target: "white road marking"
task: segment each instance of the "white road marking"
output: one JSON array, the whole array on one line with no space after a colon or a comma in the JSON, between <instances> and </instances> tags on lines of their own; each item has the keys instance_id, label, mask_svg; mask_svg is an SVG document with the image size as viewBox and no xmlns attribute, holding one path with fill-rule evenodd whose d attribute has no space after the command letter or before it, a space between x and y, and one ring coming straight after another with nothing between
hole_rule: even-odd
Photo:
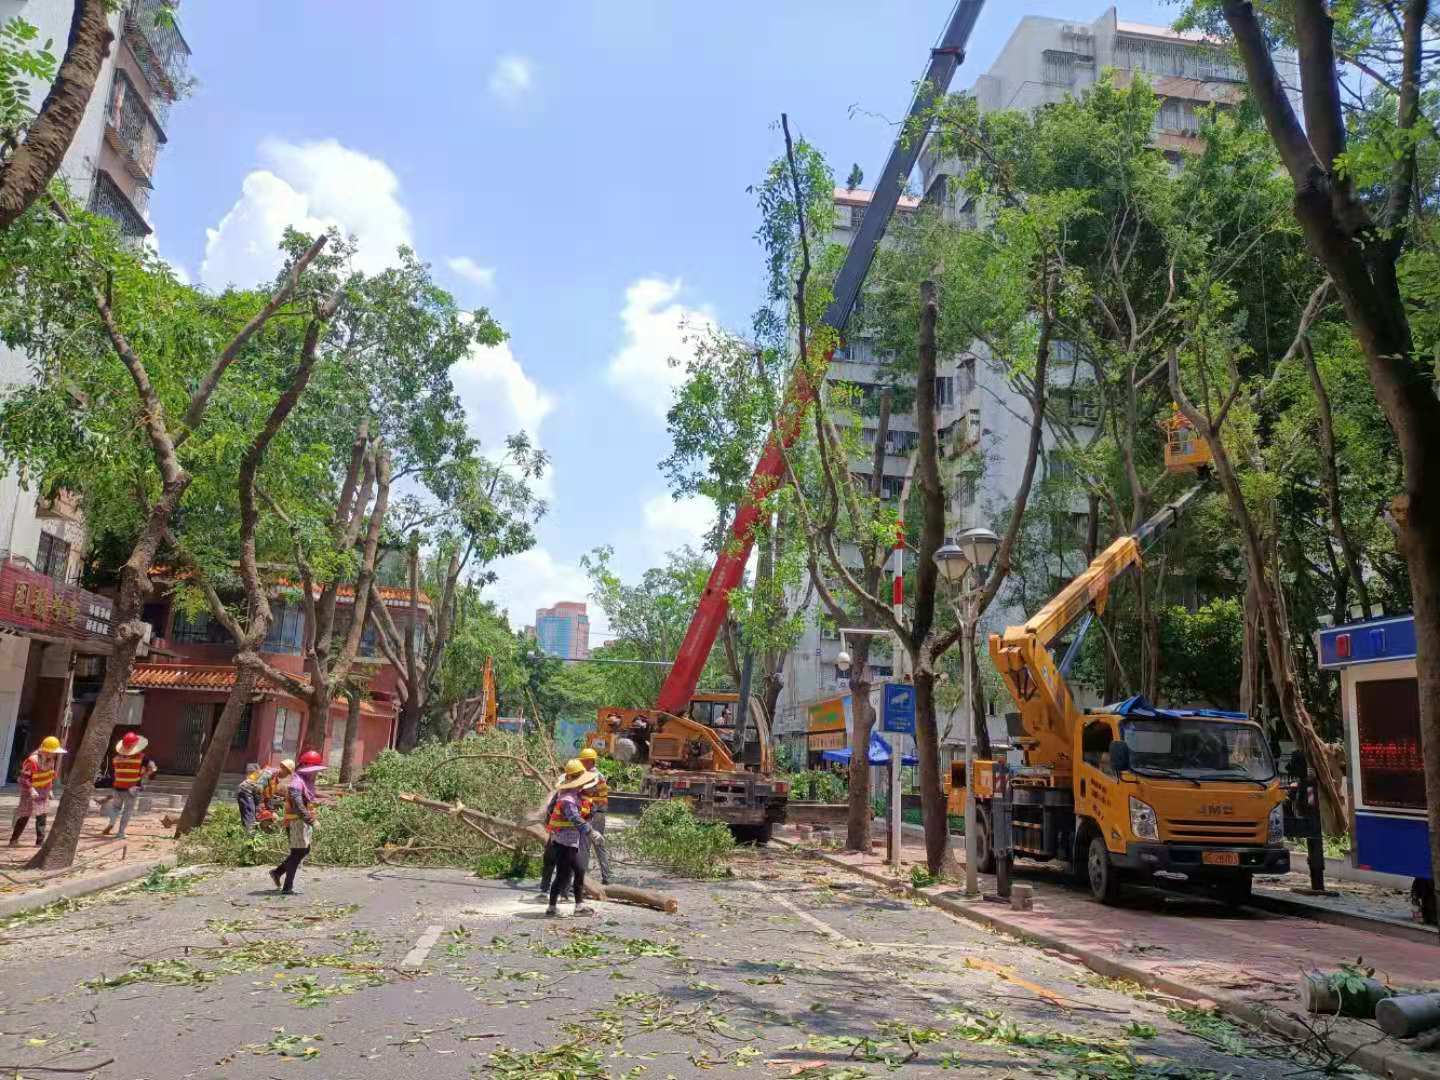
<instances>
[{"instance_id":1,"label":"white road marking","mask_svg":"<svg viewBox=\"0 0 1440 1080\"><path fill-rule=\"evenodd\" d=\"M441 925L430 925L421 935L414 946L401 962L401 968L407 970L416 970L423 966L431 950L438 940L443 930Z\"/></svg>"},{"instance_id":2,"label":"white road marking","mask_svg":"<svg viewBox=\"0 0 1440 1080\"><path fill-rule=\"evenodd\" d=\"M761 892L827 937L840 943L855 946L857 942L807 912L803 911L785 897L768 888L760 882L751 880L748 884L757 891Z\"/></svg>"}]
</instances>

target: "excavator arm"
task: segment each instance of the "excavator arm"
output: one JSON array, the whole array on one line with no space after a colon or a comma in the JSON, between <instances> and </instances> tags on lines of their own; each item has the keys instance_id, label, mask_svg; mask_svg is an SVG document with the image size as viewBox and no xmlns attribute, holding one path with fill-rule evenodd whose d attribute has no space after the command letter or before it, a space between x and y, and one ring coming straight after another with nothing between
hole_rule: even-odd
<instances>
[{"instance_id":1,"label":"excavator arm","mask_svg":"<svg viewBox=\"0 0 1440 1080\"><path fill-rule=\"evenodd\" d=\"M1032 745L1053 740L1057 759L1067 756L1070 736L1079 712L1066 679L1089 619L1104 612L1112 584L1131 569L1142 564L1144 550L1179 520L1180 516L1206 488L1199 483L1160 510L1134 532L1118 538L1025 623L990 636L989 647L996 668L1021 713L1025 734L1022 739ZM1050 647L1083 617L1086 621L1063 660L1057 663Z\"/></svg>"},{"instance_id":2,"label":"excavator arm","mask_svg":"<svg viewBox=\"0 0 1440 1080\"><path fill-rule=\"evenodd\" d=\"M657 711L677 716L685 714L728 610L728 595L741 581L754 541L755 528L765 499L783 482L785 471L784 453L794 442L819 387L800 366L787 389L780 414L733 521L728 541L722 548L657 701ZM835 281L832 302L822 319L826 325L843 334L880 242L921 149L923 138L911 133L914 126L946 92L963 57L966 45L985 0L959 0L942 39L933 50L924 78L919 82L900 134L890 152L871 201ZM729 756L717 742L716 755Z\"/></svg>"}]
</instances>

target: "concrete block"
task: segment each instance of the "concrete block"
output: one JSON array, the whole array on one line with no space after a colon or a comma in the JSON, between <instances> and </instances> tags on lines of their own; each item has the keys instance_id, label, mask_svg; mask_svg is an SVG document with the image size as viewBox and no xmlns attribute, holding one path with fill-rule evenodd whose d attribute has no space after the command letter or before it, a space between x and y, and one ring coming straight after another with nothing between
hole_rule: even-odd
<instances>
[{"instance_id":1,"label":"concrete block","mask_svg":"<svg viewBox=\"0 0 1440 1080\"><path fill-rule=\"evenodd\" d=\"M1028 884L1011 884L1011 906L1014 911L1029 911L1033 909L1034 887Z\"/></svg>"}]
</instances>

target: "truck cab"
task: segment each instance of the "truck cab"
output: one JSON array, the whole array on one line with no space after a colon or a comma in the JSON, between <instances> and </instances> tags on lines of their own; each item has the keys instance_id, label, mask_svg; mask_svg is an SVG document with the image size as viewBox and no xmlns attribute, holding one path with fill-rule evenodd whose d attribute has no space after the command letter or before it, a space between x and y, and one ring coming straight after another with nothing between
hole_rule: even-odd
<instances>
[{"instance_id":1,"label":"truck cab","mask_svg":"<svg viewBox=\"0 0 1440 1080\"><path fill-rule=\"evenodd\" d=\"M1214 886L1228 902L1241 902L1249 896L1255 873L1282 874L1289 870L1289 853L1284 843L1284 793L1278 783L1277 768L1262 729L1243 714L1209 710L1165 710L1135 696L1106 712L1086 713L1077 733L1074 864L1098 899L1113 900L1123 878L1145 880L1156 873L1183 874L1188 880Z\"/></svg>"}]
</instances>

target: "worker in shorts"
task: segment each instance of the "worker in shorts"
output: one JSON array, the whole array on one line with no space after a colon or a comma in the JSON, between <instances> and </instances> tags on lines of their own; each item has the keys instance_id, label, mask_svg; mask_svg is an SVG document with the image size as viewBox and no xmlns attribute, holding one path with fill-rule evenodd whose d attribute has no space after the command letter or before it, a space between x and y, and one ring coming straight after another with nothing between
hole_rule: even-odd
<instances>
[{"instance_id":1,"label":"worker in shorts","mask_svg":"<svg viewBox=\"0 0 1440 1080\"><path fill-rule=\"evenodd\" d=\"M590 800L592 811L588 819L590 826L595 833L602 836L606 833L608 802L608 784L604 775L598 771L598 754L595 749L588 747L581 751L579 758L586 768L595 772L596 779L594 786L585 790L584 795ZM593 846L600 868L602 884L608 885L611 879L607 850L603 842Z\"/></svg>"}]
</instances>

